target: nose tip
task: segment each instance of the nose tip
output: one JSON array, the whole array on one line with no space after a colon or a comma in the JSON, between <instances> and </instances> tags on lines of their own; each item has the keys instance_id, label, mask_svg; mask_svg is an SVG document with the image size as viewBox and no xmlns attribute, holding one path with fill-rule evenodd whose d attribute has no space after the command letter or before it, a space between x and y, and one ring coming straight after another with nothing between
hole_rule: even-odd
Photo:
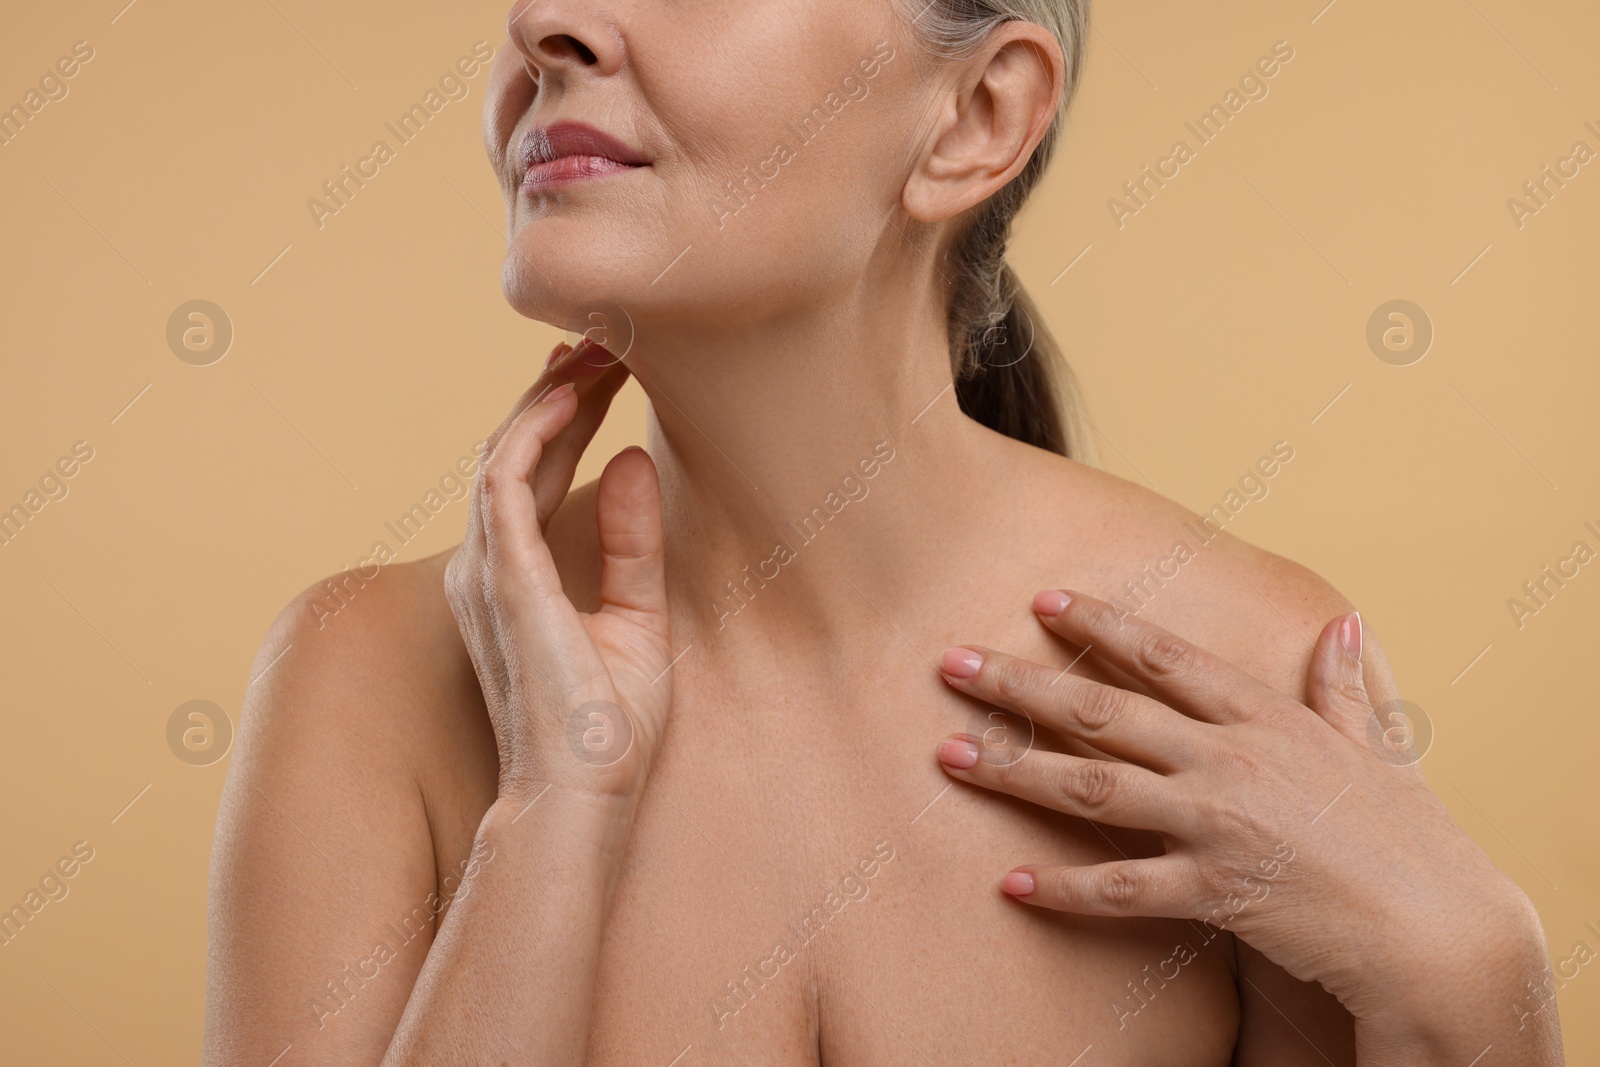
<instances>
[{"instance_id":1,"label":"nose tip","mask_svg":"<svg viewBox=\"0 0 1600 1067\"><path fill-rule=\"evenodd\" d=\"M598 74L613 73L622 66L624 48L614 26L590 4L569 0L525 0L513 8L508 19L508 35L535 75L565 70L583 69Z\"/></svg>"}]
</instances>

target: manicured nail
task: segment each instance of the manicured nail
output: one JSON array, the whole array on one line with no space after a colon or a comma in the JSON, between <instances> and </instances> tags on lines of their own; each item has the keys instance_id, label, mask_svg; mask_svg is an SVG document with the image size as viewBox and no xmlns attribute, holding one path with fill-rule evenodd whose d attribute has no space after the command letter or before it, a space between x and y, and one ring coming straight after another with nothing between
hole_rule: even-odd
<instances>
[{"instance_id":1,"label":"manicured nail","mask_svg":"<svg viewBox=\"0 0 1600 1067\"><path fill-rule=\"evenodd\" d=\"M958 679L969 679L976 675L982 667L983 657L970 649L960 648L950 648L943 653L941 659L941 669L945 674Z\"/></svg>"},{"instance_id":2,"label":"manicured nail","mask_svg":"<svg viewBox=\"0 0 1600 1067\"><path fill-rule=\"evenodd\" d=\"M967 770L976 765L979 755L977 745L963 737L950 737L942 741L938 750L938 756L941 762L954 769Z\"/></svg>"},{"instance_id":3,"label":"manicured nail","mask_svg":"<svg viewBox=\"0 0 1600 1067\"><path fill-rule=\"evenodd\" d=\"M544 396L540 402L544 404L554 403L575 391L575 384L568 382L552 390Z\"/></svg>"},{"instance_id":4,"label":"manicured nail","mask_svg":"<svg viewBox=\"0 0 1600 1067\"><path fill-rule=\"evenodd\" d=\"M1036 886L1033 874L1025 871L1012 871L1003 879L1002 888L1007 894L1017 897L1026 897L1032 895L1035 891Z\"/></svg>"},{"instance_id":5,"label":"manicured nail","mask_svg":"<svg viewBox=\"0 0 1600 1067\"><path fill-rule=\"evenodd\" d=\"M1033 603L1033 609L1038 614L1049 617L1054 617L1060 615L1071 601L1070 595L1064 592L1056 590L1050 590L1038 593Z\"/></svg>"},{"instance_id":6,"label":"manicured nail","mask_svg":"<svg viewBox=\"0 0 1600 1067\"><path fill-rule=\"evenodd\" d=\"M1340 638L1342 646L1347 655L1355 661L1360 662L1362 651L1362 626L1360 617L1358 612L1353 612L1346 617L1341 624L1340 631Z\"/></svg>"},{"instance_id":7,"label":"manicured nail","mask_svg":"<svg viewBox=\"0 0 1600 1067\"><path fill-rule=\"evenodd\" d=\"M562 342L555 347L547 359L544 369L548 370L552 367L563 357L572 351L571 347L564 342Z\"/></svg>"}]
</instances>

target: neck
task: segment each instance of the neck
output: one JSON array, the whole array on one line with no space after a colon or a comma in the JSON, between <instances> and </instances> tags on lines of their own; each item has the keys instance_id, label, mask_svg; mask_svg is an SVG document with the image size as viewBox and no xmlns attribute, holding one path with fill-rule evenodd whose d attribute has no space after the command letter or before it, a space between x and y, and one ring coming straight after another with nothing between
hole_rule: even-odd
<instances>
[{"instance_id":1,"label":"neck","mask_svg":"<svg viewBox=\"0 0 1600 1067\"><path fill-rule=\"evenodd\" d=\"M648 441L661 478L676 645L772 639L776 630L800 630L812 641L843 640L863 620L882 628L885 606L911 604L906 595L927 594L926 546L936 532L941 545L959 539L963 522L981 523L996 493L1004 440L960 413L956 402L942 324L928 314L883 314L879 303L872 313L821 315L726 334L641 338L628 361L653 404Z\"/></svg>"}]
</instances>

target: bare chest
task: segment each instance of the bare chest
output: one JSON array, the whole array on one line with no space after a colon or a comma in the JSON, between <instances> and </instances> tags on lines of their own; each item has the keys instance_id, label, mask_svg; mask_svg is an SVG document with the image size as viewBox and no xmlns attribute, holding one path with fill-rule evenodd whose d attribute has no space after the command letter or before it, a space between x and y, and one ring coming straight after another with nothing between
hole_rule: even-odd
<instances>
[{"instance_id":1,"label":"bare chest","mask_svg":"<svg viewBox=\"0 0 1600 1067\"><path fill-rule=\"evenodd\" d=\"M689 675L677 696L690 713L676 716L640 808L604 940L590 1046L591 1063L875 1065L897 1063L1220 1064L1230 1062L1238 1020L1232 940L1197 925L1167 920L1118 921L1060 915L1020 905L997 889L1003 873L1020 863L1089 863L1152 851L1151 839L1052 814L951 781L933 762L933 745L953 730L1016 730L1015 724L987 718L937 686L896 682L868 685L842 710L835 692L795 685L771 688L756 709L751 697L696 684Z\"/></svg>"}]
</instances>

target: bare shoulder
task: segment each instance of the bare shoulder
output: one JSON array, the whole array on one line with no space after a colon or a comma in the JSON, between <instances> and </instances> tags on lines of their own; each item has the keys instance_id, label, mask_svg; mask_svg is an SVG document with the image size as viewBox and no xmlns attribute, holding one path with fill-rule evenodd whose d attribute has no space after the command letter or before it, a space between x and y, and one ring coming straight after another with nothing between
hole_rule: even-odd
<instances>
[{"instance_id":1,"label":"bare shoulder","mask_svg":"<svg viewBox=\"0 0 1600 1067\"><path fill-rule=\"evenodd\" d=\"M443 574L450 552L413 562L396 562L338 573L303 590L281 610L264 637L247 686L218 829L218 859L226 855L235 835L257 839L276 820L312 840L288 875L307 873L319 880L329 872L315 853L341 851L352 866L391 872L398 856L416 879L429 881L464 833L470 845L470 809L487 766L491 789L494 749L471 667L444 595ZM307 822L328 827L326 842L303 830Z\"/></svg>"},{"instance_id":2,"label":"bare shoulder","mask_svg":"<svg viewBox=\"0 0 1600 1067\"><path fill-rule=\"evenodd\" d=\"M387 1047L443 911L457 888L483 814L497 795L498 762L494 737L473 666L447 598L444 575L455 549L413 562L390 562L333 575L296 595L269 626L250 674L218 818L211 870L205 1063L269 1062L288 1044L314 1048L321 1062L377 1062ZM583 530L593 528L591 489L572 493L546 534L559 561L587 560ZM367 981L377 966L396 978Z\"/></svg>"},{"instance_id":3,"label":"bare shoulder","mask_svg":"<svg viewBox=\"0 0 1600 1067\"><path fill-rule=\"evenodd\" d=\"M444 571L454 549L413 562L396 562L338 573L303 590L279 613L262 644L245 707L246 733L251 718L279 717L282 727L328 751L356 755L369 766L379 766L422 787L444 769L420 757L429 752L453 755L463 761L483 760L481 700L471 665L444 593Z\"/></svg>"},{"instance_id":4,"label":"bare shoulder","mask_svg":"<svg viewBox=\"0 0 1600 1067\"><path fill-rule=\"evenodd\" d=\"M384 968L415 976L432 938L444 878L471 846L474 807L484 779L493 790L494 749L472 676L442 589L445 556L338 574L296 595L271 624L252 668L219 812L212 861L208 924L207 1064L271 1060L288 1043L316 1042L329 1062L376 1062L404 1006L409 982L358 983L350 977L374 966L373 932L393 922L408 935L402 940L382 939Z\"/></svg>"},{"instance_id":5,"label":"bare shoulder","mask_svg":"<svg viewBox=\"0 0 1600 1067\"><path fill-rule=\"evenodd\" d=\"M1242 493L1206 513L1199 514L1147 488L1107 472L1051 456L1048 473L1074 512L1068 526L1074 550L1090 557L1088 591L1137 616L1176 633L1237 664L1284 692L1303 697L1308 668L1319 633L1329 621L1354 609L1345 596L1308 567L1246 542L1229 528L1250 502ZM1272 470L1281 458L1264 456L1263 470Z\"/></svg>"}]
</instances>

